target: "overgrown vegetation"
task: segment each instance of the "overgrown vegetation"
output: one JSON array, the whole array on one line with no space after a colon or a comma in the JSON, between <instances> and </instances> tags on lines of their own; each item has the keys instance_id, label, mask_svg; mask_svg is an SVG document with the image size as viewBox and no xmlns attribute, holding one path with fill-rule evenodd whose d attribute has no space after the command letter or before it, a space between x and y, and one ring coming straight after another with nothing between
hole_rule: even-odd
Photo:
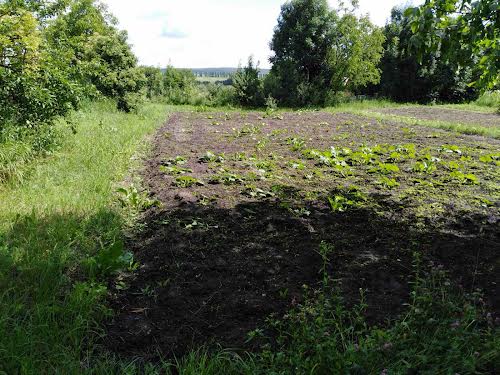
<instances>
[{"instance_id":1,"label":"overgrown vegetation","mask_svg":"<svg viewBox=\"0 0 500 375\"><path fill-rule=\"evenodd\" d=\"M141 148L141 139L152 132L166 117L165 106L149 104L141 108L141 115L125 114L115 111L112 103L93 103L71 117L77 134L63 132L60 148L47 160L32 162L30 179L20 186L2 186L0 190L0 328L2 335L0 342L0 371L9 374L30 374L55 372L70 373L83 373L93 355L87 350L98 340L101 329L98 322L110 313L105 304L107 290L105 278L118 268L134 268L133 257L124 247L122 231L129 207L136 210L149 202L129 188L124 195L118 184L124 177L130 167L131 159ZM65 129L64 122L58 122L56 127ZM124 204L126 211L119 209Z\"/></svg>"}]
</instances>

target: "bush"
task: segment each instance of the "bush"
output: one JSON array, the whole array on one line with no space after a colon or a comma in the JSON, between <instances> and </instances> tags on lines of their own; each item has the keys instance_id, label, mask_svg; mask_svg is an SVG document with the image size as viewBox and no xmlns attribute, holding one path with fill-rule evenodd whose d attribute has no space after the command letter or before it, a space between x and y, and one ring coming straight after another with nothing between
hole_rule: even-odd
<instances>
[{"instance_id":1,"label":"bush","mask_svg":"<svg viewBox=\"0 0 500 375\"><path fill-rule=\"evenodd\" d=\"M234 75L232 80L235 91L235 98L242 106L251 106L256 107L264 105L263 84L259 76L260 71L258 65L259 64L254 64L253 58L251 55L248 59L248 65L242 69L240 67Z\"/></svg>"}]
</instances>

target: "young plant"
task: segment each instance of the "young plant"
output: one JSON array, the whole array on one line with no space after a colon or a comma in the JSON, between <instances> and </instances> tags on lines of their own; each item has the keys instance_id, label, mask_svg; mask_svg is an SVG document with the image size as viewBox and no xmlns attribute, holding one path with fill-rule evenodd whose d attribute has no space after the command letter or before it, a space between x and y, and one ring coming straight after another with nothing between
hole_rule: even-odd
<instances>
[{"instance_id":1,"label":"young plant","mask_svg":"<svg viewBox=\"0 0 500 375\"><path fill-rule=\"evenodd\" d=\"M204 155L199 158L199 162L204 163L208 163L213 162L222 163L225 161L225 157L224 153L216 154L215 153L211 151L207 151Z\"/></svg>"},{"instance_id":2,"label":"young plant","mask_svg":"<svg viewBox=\"0 0 500 375\"><path fill-rule=\"evenodd\" d=\"M392 189L399 186L400 184L393 178L389 178L385 176L382 176L376 183L388 189Z\"/></svg>"},{"instance_id":3,"label":"young plant","mask_svg":"<svg viewBox=\"0 0 500 375\"><path fill-rule=\"evenodd\" d=\"M170 175L180 175L188 173L192 173L192 169L188 168L184 168L176 166L167 166L161 165L159 169L160 171L161 172Z\"/></svg>"},{"instance_id":4,"label":"young plant","mask_svg":"<svg viewBox=\"0 0 500 375\"><path fill-rule=\"evenodd\" d=\"M183 188L188 188L196 185L203 186L204 184L203 182L193 177L189 176L182 176L176 178L173 184L178 187Z\"/></svg>"}]
</instances>

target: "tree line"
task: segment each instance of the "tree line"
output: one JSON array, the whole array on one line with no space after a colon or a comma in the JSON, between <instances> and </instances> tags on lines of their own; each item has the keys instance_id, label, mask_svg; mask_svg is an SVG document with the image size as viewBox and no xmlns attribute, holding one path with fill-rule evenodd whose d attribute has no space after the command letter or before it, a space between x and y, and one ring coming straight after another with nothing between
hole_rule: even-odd
<instances>
[{"instance_id":1,"label":"tree line","mask_svg":"<svg viewBox=\"0 0 500 375\"><path fill-rule=\"evenodd\" d=\"M283 5L270 43L272 70L262 78L258 65L252 58L232 76L232 87L213 84L199 85L191 71L169 67L165 70L152 67L140 67L129 45L126 32L118 29L116 20L98 0L5 0L0 3L0 124L3 129L14 126L30 128L46 123L75 109L86 99L106 97L115 99L120 110L135 111L144 98L160 97L173 104L262 106L269 102L291 107L332 105L344 99L347 94L378 96L404 102L456 102L475 99L482 90L498 88L500 56L499 35L499 0L427 0L420 8L393 8L390 21L382 28L375 26L367 16L357 16L357 0L331 8L326 0L290 0Z\"/></svg>"},{"instance_id":2,"label":"tree line","mask_svg":"<svg viewBox=\"0 0 500 375\"><path fill-rule=\"evenodd\" d=\"M367 95L390 99L395 101L427 103L436 102L455 103L474 100L487 89L494 90L499 88L500 51L500 9L498 0L461 1L449 0L427 0L422 6L414 8L406 6L395 7L387 24L381 29L370 22L369 17L357 17L358 1L332 9L326 0L293 0L284 4L270 45L273 52L271 59L272 69L265 79L259 80L257 76L258 66L250 59L247 67L239 71L234 79L237 98L243 104L261 106L271 97L283 106L318 106L333 105L345 99L346 95Z\"/></svg>"}]
</instances>

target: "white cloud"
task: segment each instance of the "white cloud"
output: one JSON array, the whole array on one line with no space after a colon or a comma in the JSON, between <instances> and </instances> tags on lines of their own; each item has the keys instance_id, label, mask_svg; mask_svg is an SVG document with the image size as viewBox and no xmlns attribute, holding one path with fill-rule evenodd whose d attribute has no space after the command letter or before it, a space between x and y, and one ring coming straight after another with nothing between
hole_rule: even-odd
<instances>
[{"instance_id":1,"label":"white cloud","mask_svg":"<svg viewBox=\"0 0 500 375\"><path fill-rule=\"evenodd\" d=\"M177 67L211 67L236 66L240 61L244 63L249 55L253 54L261 63L261 67L269 67L268 59L271 54L269 44L283 0L182 0L143 0L139 2L130 0L102 0L113 14L118 18L120 27L128 31L131 44L141 63L146 65L165 66L170 63ZM393 6L400 4L406 0L360 0L360 12L369 14L371 19L378 25L383 25L390 16L390 11ZM337 2L332 0L332 5Z\"/></svg>"}]
</instances>

